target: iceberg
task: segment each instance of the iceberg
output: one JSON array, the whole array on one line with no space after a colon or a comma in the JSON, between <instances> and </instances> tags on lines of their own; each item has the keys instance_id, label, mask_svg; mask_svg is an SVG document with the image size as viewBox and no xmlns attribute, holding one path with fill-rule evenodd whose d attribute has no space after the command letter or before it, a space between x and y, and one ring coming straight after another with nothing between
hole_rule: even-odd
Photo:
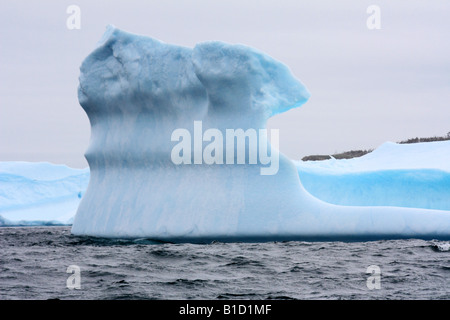
<instances>
[{"instance_id":1,"label":"iceberg","mask_svg":"<svg viewBox=\"0 0 450 320\"><path fill-rule=\"evenodd\" d=\"M449 210L450 186L448 177L450 170L450 141L442 141L401 145L390 142L385 143L369 154L360 158L322 161L293 161L297 167L301 181L307 191L316 197L327 202L351 206L397 206ZM62 165L17 161L0 162L0 226L71 225L78 205L87 187L89 179L89 169L75 169Z\"/></svg>"},{"instance_id":2,"label":"iceberg","mask_svg":"<svg viewBox=\"0 0 450 320\"><path fill-rule=\"evenodd\" d=\"M48 225L68 225L72 224L76 211L89 181L89 168L81 169L74 169L66 166L43 162L38 163L15 161L0 162L0 226L25 226Z\"/></svg>"},{"instance_id":3,"label":"iceberg","mask_svg":"<svg viewBox=\"0 0 450 320\"><path fill-rule=\"evenodd\" d=\"M450 210L450 141L431 142L410 144L398 144L391 142L386 142L372 152L359 158L337 160L333 159L322 161L294 161L297 167L302 184L313 196L330 203L342 205L357 206L393 206L432 209Z\"/></svg>"},{"instance_id":4,"label":"iceberg","mask_svg":"<svg viewBox=\"0 0 450 320\"><path fill-rule=\"evenodd\" d=\"M285 65L258 50L242 45L212 41L199 43L193 49L165 43L149 37L127 33L110 25L92 53L83 61L80 70L79 101L91 122L91 141L85 155L90 167L90 182L78 208L72 227L72 234L102 237L127 238L150 238L155 240L175 242L304 240L331 240L397 238L450 238L450 211L386 206L346 206L330 204L311 195L302 185L295 163L278 151L276 145L272 146L267 135L266 122L269 117L302 105L309 99L310 93ZM245 138L232 149L227 149L218 137L227 135L227 130L242 131ZM262 155L266 154L278 159L276 173L263 175L261 169L268 167ZM192 153L184 154L188 148L177 149L185 162L173 161L173 149L180 143L194 147ZM253 163L249 148L253 137L258 138L258 160ZM208 151L215 159L212 164L195 160L198 153ZM195 147L196 126L200 121L205 135ZM181 135L173 135L181 130L189 132L194 141L182 141ZM239 150L246 147L245 161L238 162ZM227 157L235 158L233 163L227 163Z\"/></svg>"}]
</instances>

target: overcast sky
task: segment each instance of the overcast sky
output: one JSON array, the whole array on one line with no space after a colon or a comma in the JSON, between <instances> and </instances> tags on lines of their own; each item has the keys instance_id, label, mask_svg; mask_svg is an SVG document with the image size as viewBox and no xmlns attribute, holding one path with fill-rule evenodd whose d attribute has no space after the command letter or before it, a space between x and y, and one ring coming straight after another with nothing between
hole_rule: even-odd
<instances>
[{"instance_id":1,"label":"overcast sky","mask_svg":"<svg viewBox=\"0 0 450 320\"><path fill-rule=\"evenodd\" d=\"M205 40L217 40L248 45L265 52L287 65L312 93L311 100L301 107L276 116L269 120L268 127L280 129L280 150L294 160L310 154L327 154L354 149L374 148L386 141L398 141L409 137L443 135L450 131L450 0L369 1L355 0L340 1L262 0L134 1L73 1L51 0L40 1L2 0L0 4L0 161L18 160L63 163L73 167L87 167L84 154L89 142L90 130L88 118L78 103L77 94L79 67L82 61L94 48L109 23L126 31L151 36L168 43L190 46ZM69 30L66 26L68 5L78 5L81 10L81 29ZM366 11L370 5L378 5L381 11L381 29L370 30L365 23L370 15Z\"/></svg>"}]
</instances>

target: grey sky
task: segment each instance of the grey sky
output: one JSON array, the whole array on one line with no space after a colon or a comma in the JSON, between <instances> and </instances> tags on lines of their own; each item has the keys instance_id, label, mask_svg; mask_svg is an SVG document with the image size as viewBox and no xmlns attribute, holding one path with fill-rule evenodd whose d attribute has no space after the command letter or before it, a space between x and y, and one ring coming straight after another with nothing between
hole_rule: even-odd
<instances>
[{"instance_id":1,"label":"grey sky","mask_svg":"<svg viewBox=\"0 0 450 320\"><path fill-rule=\"evenodd\" d=\"M345 1L251 1L247 0L157 1L71 1L51 0L43 1L3 0L0 4L0 160L48 161L78 167L88 166L83 156L89 142L90 131L88 119L77 100L78 73L81 62L94 48L109 23L126 31L151 36L169 43L190 46L204 40L218 40L249 45L267 53L289 66L293 73L304 82L312 94L310 101L300 108L276 116L269 120L269 128L280 128L280 150L295 160L314 152L323 154L359 148L374 148L386 141L396 141L417 136L445 135L450 129L450 0L374 1L349 0ZM66 8L73 3L81 8L81 30L66 29ZM381 8L381 30L368 30L366 8L373 3Z\"/></svg>"}]
</instances>

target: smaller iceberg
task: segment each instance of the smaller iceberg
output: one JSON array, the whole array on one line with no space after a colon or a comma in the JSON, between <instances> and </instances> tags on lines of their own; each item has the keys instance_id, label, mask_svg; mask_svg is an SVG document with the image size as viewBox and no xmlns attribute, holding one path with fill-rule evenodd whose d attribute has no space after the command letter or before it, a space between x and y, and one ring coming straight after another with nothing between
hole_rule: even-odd
<instances>
[{"instance_id":1,"label":"smaller iceberg","mask_svg":"<svg viewBox=\"0 0 450 320\"><path fill-rule=\"evenodd\" d=\"M89 182L89 169L75 169L62 165L57 165L45 162L34 163L30 162L13 162L0 162L0 226L21 226L44 225L68 225L72 224L76 211Z\"/></svg>"}]
</instances>

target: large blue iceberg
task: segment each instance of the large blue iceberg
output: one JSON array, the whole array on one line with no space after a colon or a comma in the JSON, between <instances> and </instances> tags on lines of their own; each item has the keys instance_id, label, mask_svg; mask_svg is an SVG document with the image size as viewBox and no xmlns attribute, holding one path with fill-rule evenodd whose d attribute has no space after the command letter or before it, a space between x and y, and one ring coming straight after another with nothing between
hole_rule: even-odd
<instances>
[{"instance_id":1,"label":"large blue iceberg","mask_svg":"<svg viewBox=\"0 0 450 320\"><path fill-rule=\"evenodd\" d=\"M450 211L391 207L354 207L329 204L314 197L302 187L295 164L269 144L265 129L267 119L274 115L302 105L311 96L304 85L294 77L286 66L263 53L242 45L232 45L216 41L197 44L193 49L167 44L151 38L127 33L110 26L97 47L83 62L80 75L79 100L91 123L91 142L85 155L90 167L90 182L78 208L72 227L72 234L104 237L143 238L174 242L298 240L332 240L418 237L423 238L450 238ZM239 144L228 150L228 130L250 133L257 130L259 142L254 160L251 151L251 135L244 137L245 161L240 160ZM177 148L178 161L173 161L174 149L182 142L193 147L192 153ZM201 157L213 144L212 162ZM189 140L182 138L182 133L189 133ZM262 155L270 155L270 165Z\"/></svg>"}]
</instances>

